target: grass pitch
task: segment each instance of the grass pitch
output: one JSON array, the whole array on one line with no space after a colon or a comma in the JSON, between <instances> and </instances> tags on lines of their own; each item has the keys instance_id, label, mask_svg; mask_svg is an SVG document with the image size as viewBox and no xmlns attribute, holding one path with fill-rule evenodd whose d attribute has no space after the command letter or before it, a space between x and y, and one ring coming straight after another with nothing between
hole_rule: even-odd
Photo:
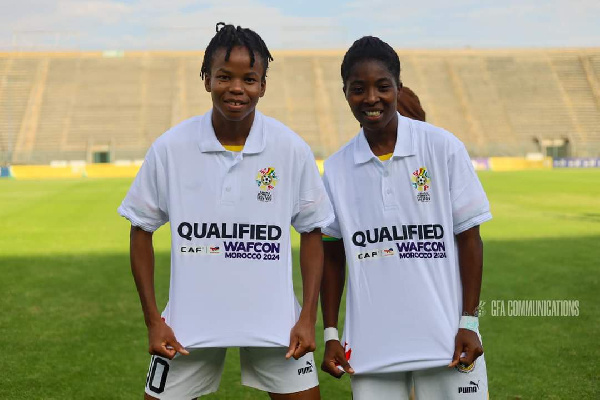
<instances>
[{"instance_id":1,"label":"grass pitch","mask_svg":"<svg viewBox=\"0 0 600 400\"><path fill-rule=\"evenodd\" d=\"M4 344L0 360L0 399L124 399L141 398L148 364L146 333L128 259L128 222L116 215L116 209L130 185L130 180L87 180L71 181L0 181L0 288L1 292L0 335ZM482 226L485 250L484 284L481 297L486 303L486 313L481 322L492 399L527 399L600 398L598 369L600 325L598 293L600 270L600 170L555 170L520 172L487 172L479 174L491 202L494 219ZM492 301L526 300L579 300L579 317L513 317L492 315ZM237 349L231 349L219 392L207 397L217 399L265 399L265 394L240 385ZM161 305L166 302L169 272L169 231L164 226L155 235L157 266L157 296ZM350 399L349 378L338 380L320 374L321 390L323 399ZM320 320L317 330L318 349L314 355L319 366L322 356L322 325ZM299 270L295 265L295 285L298 295L301 290Z\"/></svg>"}]
</instances>

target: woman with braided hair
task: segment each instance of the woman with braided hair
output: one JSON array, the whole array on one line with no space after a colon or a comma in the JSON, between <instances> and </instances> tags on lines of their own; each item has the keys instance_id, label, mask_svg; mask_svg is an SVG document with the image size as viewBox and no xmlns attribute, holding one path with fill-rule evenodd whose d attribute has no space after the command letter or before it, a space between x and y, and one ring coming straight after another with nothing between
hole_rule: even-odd
<instances>
[{"instance_id":1,"label":"woman with braided hair","mask_svg":"<svg viewBox=\"0 0 600 400\"><path fill-rule=\"evenodd\" d=\"M154 142L131 188L119 209L119 213L131 222L131 266L148 330L151 359L145 390L146 399L192 399L218 390L228 347L239 347L243 384L268 392L272 399L320 399L314 356L318 293L322 275L323 251L320 229L332 223L333 212L309 146L285 125L256 111L257 102L265 94L268 65L273 58L260 36L250 29L220 23L206 50L200 74L214 107L204 115L193 117L172 128ZM152 233L166 222L171 222L171 272L169 301L161 315L156 304L153 279L154 265ZM303 283L303 309L299 305L293 291L290 225L300 233L300 260Z\"/></svg>"}]
</instances>

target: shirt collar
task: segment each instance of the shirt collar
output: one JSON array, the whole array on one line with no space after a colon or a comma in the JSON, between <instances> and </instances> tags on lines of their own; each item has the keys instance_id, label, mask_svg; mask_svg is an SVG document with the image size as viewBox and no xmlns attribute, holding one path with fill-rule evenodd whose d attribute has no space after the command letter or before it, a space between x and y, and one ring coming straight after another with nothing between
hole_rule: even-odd
<instances>
[{"instance_id":1,"label":"shirt collar","mask_svg":"<svg viewBox=\"0 0 600 400\"><path fill-rule=\"evenodd\" d=\"M411 156L416 154L414 146L414 128L410 119L402 116L398 113L398 120L397 137L392 159L398 157L404 157ZM365 163L376 157L373 153L368 143L362 127L355 142L354 153L354 158L355 164L360 164Z\"/></svg>"},{"instance_id":2,"label":"shirt collar","mask_svg":"<svg viewBox=\"0 0 600 400\"><path fill-rule=\"evenodd\" d=\"M256 110L253 123L243 148L242 153L249 154L259 153L263 151L266 145L266 135L264 129L263 114ZM219 141L216 136L212 123L212 115L213 111L212 109L204 115L201 125L201 130L198 144L201 152L224 152L226 150Z\"/></svg>"}]
</instances>

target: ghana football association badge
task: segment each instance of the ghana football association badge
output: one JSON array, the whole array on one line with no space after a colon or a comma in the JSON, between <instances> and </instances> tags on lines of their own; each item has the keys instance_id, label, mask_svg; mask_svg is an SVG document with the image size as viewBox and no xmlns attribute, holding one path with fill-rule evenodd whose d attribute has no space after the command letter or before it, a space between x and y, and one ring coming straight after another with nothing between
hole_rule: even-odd
<instances>
[{"instance_id":1,"label":"ghana football association badge","mask_svg":"<svg viewBox=\"0 0 600 400\"><path fill-rule=\"evenodd\" d=\"M431 178L429 173L425 167L420 167L412 173L412 186L417 192L416 198L420 202L428 202L432 199L429 191L431 187Z\"/></svg>"},{"instance_id":2,"label":"ghana football association badge","mask_svg":"<svg viewBox=\"0 0 600 400\"><path fill-rule=\"evenodd\" d=\"M271 202L273 198L273 190L277 184L279 179L273 167L267 167L259 170L256 176L256 182L259 189L257 196L257 200L264 202Z\"/></svg>"}]
</instances>

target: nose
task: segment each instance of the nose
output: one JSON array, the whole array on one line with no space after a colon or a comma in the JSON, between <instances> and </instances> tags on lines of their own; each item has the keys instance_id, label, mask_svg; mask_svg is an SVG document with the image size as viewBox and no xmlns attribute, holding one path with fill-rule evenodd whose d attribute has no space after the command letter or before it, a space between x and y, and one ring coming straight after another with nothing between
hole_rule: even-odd
<instances>
[{"instance_id":1,"label":"nose","mask_svg":"<svg viewBox=\"0 0 600 400\"><path fill-rule=\"evenodd\" d=\"M230 92L236 94L242 94L243 92L243 83L241 79L232 79L231 82L229 89Z\"/></svg>"},{"instance_id":2,"label":"nose","mask_svg":"<svg viewBox=\"0 0 600 400\"><path fill-rule=\"evenodd\" d=\"M366 93L366 95L365 102L370 105L372 105L378 102L379 100L379 96L378 91L374 88L369 88Z\"/></svg>"}]
</instances>

